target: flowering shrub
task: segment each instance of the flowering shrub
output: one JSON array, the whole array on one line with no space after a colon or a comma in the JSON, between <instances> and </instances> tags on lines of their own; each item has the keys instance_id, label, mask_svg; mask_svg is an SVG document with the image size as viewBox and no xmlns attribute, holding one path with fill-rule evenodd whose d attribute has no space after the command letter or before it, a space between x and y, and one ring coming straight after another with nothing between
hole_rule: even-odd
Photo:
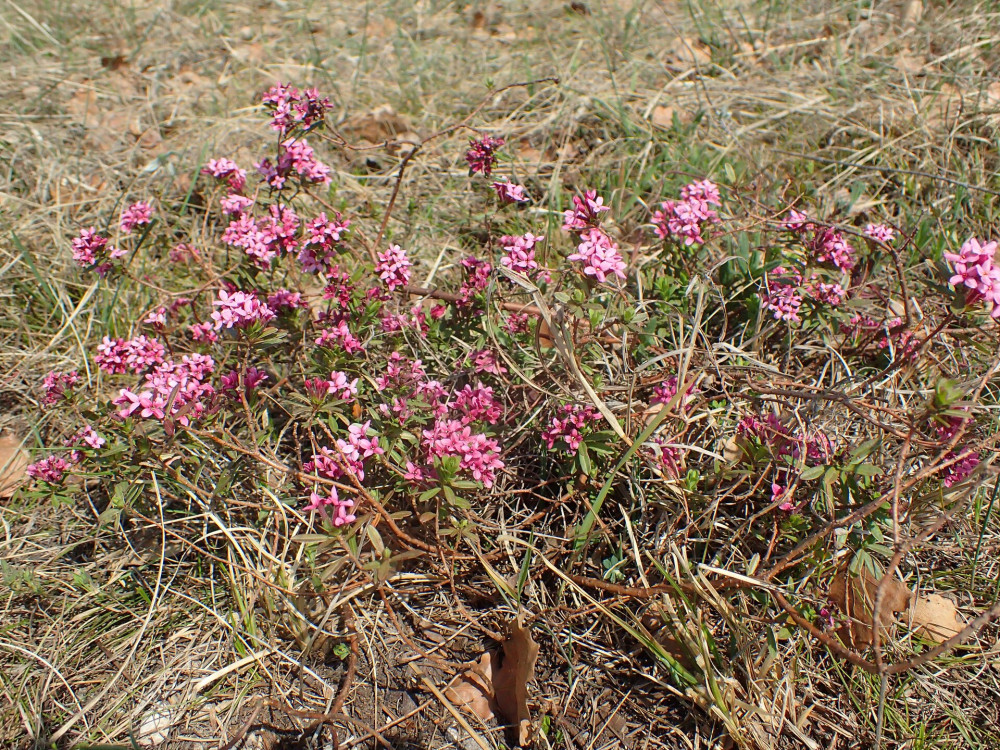
<instances>
[{"instance_id":1,"label":"flowering shrub","mask_svg":"<svg viewBox=\"0 0 1000 750\"><path fill-rule=\"evenodd\" d=\"M103 330L86 367L46 374L39 403L76 415L67 437L28 468L38 491L55 493L75 475L91 480L126 514L123 487L142 485L151 474L177 486L172 513L197 489L222 502L275 500L363 563L375 535L393 533L396 546L412 553L457 554L483 512L513 493L531 493L544 516L550 498L536 488L570 486L563 498L593 492L565 532L580 547L599 543L592 528L613 483L627 475L636 487L672 487L691 499L684 511L705 521L723 505L747 521L734 538L707 526L697 532L707 559L738 543L768 564L771 578L794 566L802 577L828 569L835 531L845 525L855 550L879 550L884 528L899 512L899 487L945 490L971 481L989 451L977 422L977 391L966 404L942 371L932 398L897 407L867 394L879 381L942 366L928 324L933 313L946 320L1000 318L1000 271L994 264L997 243L970 239L956 252L945 252L937 281L955 294L921 302L923 322L913 308L900 273L898 289L885 279L904 236L890 225L838 226L786 205L746 209L737 191L700 176L662 196L642 196L651 213L617 215L597 191L585 185L562 215L562 234L531 224L529 191L506 175L487 181L487 235L436 289L414 285L424 259L393 241L388 214L379 226L335 211L327 200L335 172L318 156L329 101L316 91L278 84L261 99L278 137L274 152L247 168L219 154L200 169L208 232L198 243L176 242L180 229L163 202L135 201L121 213L114 237L84 227L67 245L80 270L146 305L125 336ZM471 179L482 180L503 169L503 138L481 135L465 153ZM171 269L155 284L136 275L129 260L142 253ZM658 509L644 503L620 512L656 529ZM820 374L801 361L805 349L832 353ZM821 401L844 406L840 424L814 416ZM135 512L142 512L142 496L130 494Z\"/></svg>"}]
</instances>

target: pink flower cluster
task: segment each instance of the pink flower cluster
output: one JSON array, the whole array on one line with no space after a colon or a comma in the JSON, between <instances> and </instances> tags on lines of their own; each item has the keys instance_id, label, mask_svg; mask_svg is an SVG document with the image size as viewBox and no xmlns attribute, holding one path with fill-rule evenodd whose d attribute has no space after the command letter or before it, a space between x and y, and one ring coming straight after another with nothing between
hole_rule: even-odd
<instances>
[{"instance_id":1,"label":"pink flower cluster","mask_svg":"<svg viewBox=\"0 0 1000 750\"><path fill-rule=\"evenodd\" d=\"M322 496L315 492L310 493L310 501L305 510L313 511L317 510L326 515L326 508L333 508L332 524L336 527L340 527L356 521L356 515L349 511L356 505L353 499L340 499L336 487L331 487L328 495Z\"/></svg>"},{"instance_id":2,"label":"pink flower cluster","mask_svg":"<svg viewBox=\"0 0 1000 750\"><path fill-rule=\"evenodd\" d=\"M234 161L226 158L209 160L200 172L206 174L220 180L226 180L231 190L238 192L242 191L245 186L246 180L246 171L238 166Z\"/></svg>"},{"instance_id":3,"label":"pink flower cluster","mask_svg":"<svg viewBox=\"0 0 1000 750\"><path fill-rule=\"evenodd\" d=\"M470 148L467 152L465 157L469 165L469 175L480 172L489 177L497 161L495 152L506 143L503 138L497 138L487 135L480 140L470 140Z\"/></svg>"},{"instance_id":4,"label":"pink flower cluster","mask_svg":"<svg viewBox=\"0 0 1000 750\"><path fill-rule=\"evenodd\" d=\"M965 301L968 305L982 300L989 306L991 318L1000 318L1000 266L995 265L995 256L998 246L997 240L982 244L977 238L971 238L962 245L958 253L944 252L944 258L952 265L953 273L948 282L957 288L965 287Z\"/></svg>"},{"instance_id":5,"label":"pink flower cluster","mask_svg":"<svg viewBox=\"0 0 1000 750\"><path fill-rule=\"evenodd\" d=\"M591 427L600 414L591 407L580 407L568 404L560 407L556 415L551 419L547 429L542 432L542 437L551 451L559 441L568 445L568 453L575 456L584 437L584 431Z\"/></svg>"},{"instance_id":6,"label":"pink flower cluster","mask_svg":"<svg viewBox=\"0 0 1000 750\"><path fill-rule=\"evenodd\" d=\"M465 424L479 421L491 424L496 424L502 415L502 407L500 402L495 398L493 389L478 382L474 386L467 384L455 394L454 401L446 405L462 415L460 420Z\"/></svg>"},{"instance_id":7,"label":"pink flower cluster","mask_svg":"<svg viewBox=\"0 0 1000 750\"><path fill-rule=\"evenodd\" d=\"M334 396L341 400L349 400L358 396L358 388L359 378L350 379L345 372L335 371L330 374L329 380L325 381L327 395Z\"/></svg>"},{"instance_id":8,"label":"pink flower cluster","mask_svg":"<svg viewBox=\"0 0 1000 750\"><path fill-rule=\"evenodd\" d=\"M55 484L61 482L66 472L70 470L72 466L72 462L61 456L50 456L27 466L26 473L34 479L40 480L51 484Z\"/></svg>"},{"instance_id":9,"label":"pink flower cluster","mask_svg":"<svg viewBox=\"0 0 1000 750\"><path fill-rule=\"evenodd\" d=\"M789 270L780 266L765 276L765 287L761 294L761 309L771 310L775 319L798 322L801 320L799 313L803 300L799 287L802 281L801 274L795 269Z\"/></svg>"},{"instance_id":10,"label":"pink flower cluster","mask_svg":"<svg viewBox=\"0 0 1000 750\"><path fill-rule=\"evenodd\" d=\"M332 107L327 97L320 98L317 88L306 89L300 92L296 87L278 82L262 96L262 104L272 112L271 127L283 135L296 126L300 126L307 131L315 127L325 119L325 113Z\"/></svg>"},{"instance_id":11,"label":"pink flower cluster","mask_svg":"<svg viewBox=\"0 0 1000 750\"><path fill-rule=\"evenodd\" d=\"M375 272L379 274L379 278L383 281L390 292L409 283L411 275L410 268L413 264L399 245L390 244L386 251L377 253L378 261L375 266Z\"/></svg>"},{"instance_id":12,"label":"pink flower cluster","mask_svg":"<svg viewBox=\"0 0 1000 750\"><path fill-rule=\"evenodd\" d=\"M74 260L81 268L94 270L103 278L112 267L112 261L125 255L126 251L107 244L107 238L97 234L94 227L82 229L78 237L72 239L73 256Z\"/></svg>"},{"instance_id":13,"label":"pink flower cluster","mask_svg":"<svg viewBox=\"0 0 1000 750\"><path fill-rule=\"evenodd\" d=\"M303 470L332 479L340 479L347 471L361 481L365 480L364 461L371 456L384 454L384 450L378 443L377 435L370 437L371 427L370 420L363 423L356 423L349 426L347 440L336 438L336 451L326 447L321 447L319 453L313 455L311 460L303 465Z\"/></svg>"},{"instance_id":14,"label":"pink flower cluster","mask_svg":"<svg viewBox=\"0 0 1000 750\"><path fill-rule=\"evenodd\" d=\"M654 212L652 219L657 235L664 239L674 236L685 245L704 244L705 240L703 233L705 225L719 222L718 214L710 206L721 206L721 198L717 185L707 179L690 183L681 189L681 199L677 201L669 200L661 203L661 210Z\"/></svg>"},{"instance_id":15,"label":"pink flower cluster","mask_svg":"<svg viewBox=\"0 0 1000 750\"><path fill-rule=\"evenodd\" d=\"M347 354L354 354L364 350L364 342L351 331L348 322L348 317L344 315L333 317L324 312L318 317L317 322L324 325L316 339L317 346L324 347L340 346Z\"/></svg>"},{"instance_id":16,"label":"pink flower cluster","mask_svg":"<svg viewBox=\"0 0 1000 750\"><path fill-rule=\"evenodd\" d=\"M506 176L503 180L493 182L492 186L496 192L500 201L507 204L528 202L529 198L526 194L526 189L523 185L511 183Z\"/></svg>"},{"instance_id":17,"label":"pink flower cluster","mask_svg":"<svg viewBox=\"0 0 1000 750\"><path fill-rule=\"evenodd\" d=\"M289 252L298 246L297 234L299 219L294 210L282 204L270 205L267 217L259 221L250 214L242 214L232 221L223 233L222 241L231 246L243 249L246 254L253 258L255 264L262 269L270 268L275 258L284 253Z\"/></svg>"},{"instance_id":18,"label":"pink flower cluster","mask_svg":"<svg viewBox=\"0 0 1000 750\"><path fill-rule=\"evenodd\" d=\"M111 374L138 373L150 367L156 366L163 362L166 351L162 343L153 339L149 339L144 335L140 335L130 340L125 340L120 338L112 339L106 336L98 346L94 359L100 369Z\"/></svg>"},{"instance_id":19,"label":"pink flower cluster","mask_svg":"<svg viewBox=\"0 0 1000 750\"><path fill-rule=\"evenodd\" d=\"M544 240L544 236L536 236L529 232L520 236L505 235L498 240L506 253L500 260L501 265L513 271L523 273L527 275L539 267L535 257L534 247Z\"/></svg>"},{"instance_id":20,"label":"pink flower cluster","mask_svg":"<svg viewBox=\"0 0 1000 750\"><path fill-rule=\"evenodd\" d=\"M45 392L40 402L45 406L50 406L60 402L66 396L68 392L73 390L80 380L78 372L75 370L67 372L61 372L53 371L48 373L43 380L43 388Z\"/></svg>"},{"instance_id":21,"label":"pink flower cluster","mask_svg":"<svg viewBox=\"0 0 1000 750\"><path fill-rule=\"evenodd\" d=\"M441 458L448 456L457 456L460 460L459 468L487 487L492 487L495 480L496 472L504 468L504 463L500 458L500 449L497 441L481 433L474 432L470 426L458 420L437 420L431 429L423 431L423 444L429 456Z\"/></svg>"},{"instance_id":22,"label":"pink flower cluster","mask_svg":"<svg viewBox=\"0 0 1000 750\"><path fill-rule=\"evenodd\" d=\"M124 419L138 412L139 416L144 419L164 420L168 413L176 418L179 423L186 426L203 414L206 408L203 399L211 397L215 392L214 386L204 381L215 369L214 359L205 355L193 354L183 356L180 362L164 361L146 375L144 385L136 390L122 389L113 403L121 407L117 415Z\"/></svg>"},{"instance_id":23,"label":"pink flower cluster","mask_svg":"<svg viewBox=\"0 0 1000 750\"><path fill-rule=\"evenodd\" d=\"M239 397L241 376L238 370L234 369L220 376L220 392L228 394L231 398L238 399ZM262 370L252 366L247 368L243 381L242 394L248 396L262 383L270 377Z\"/></svg>"},{"instance_id":24,"label":"pink flower cluster","mask_svg":"<svg viewBox=\"0 0 1000 750\"><path fill-rule=\"evenodd\" d=\"M314 151L305 139L290 138L281 143L281 150L276 162L272 163L267 157L254 165L264 181L277 190L283 189L289 177L296 175L302 183L312 183L329 184L331 180L329 167L317 159Z\"/></svg>"},{"instance_id":25,"label":"pink flower cluster","mask_svg":"<svg viewBox=\"0 0 1000 750\"><path fill-rule=\"evenodd\" d=\"M329 219L324 211L306 225L306 236L297 257L303 271L307 273L323 273L333 271L332 258L339 250L339 245L350 224L350 220L344 220L338 212L334 219Z\"/></svg>"},{"instance_id":26,"label":"pink flower cluster","mask_svg":"<svg viewBox=\"0 0 1000 750\"><path fill-rule=\"evenodd\" d=\"M817 263L828 263L846 274L856 266L855 250L842 233L830 227L819 226L812 222L805 213L792 209L782 223L784 228L799 235ZM892 229L879 225L870 225L877 236L885 236L886 229L891 235Z\"/></svg>"},{"instance_id":27,"label":"pink flower cluster","mask_svg":"<svg viewBox=\"0 0 1000 750\"><path fill-rule=\"evenodd\" d=\"M782 424L776 415L770 413L762 420L752 415L743 418L737 426L737 434L757 439L771 450L773 456L777 459L789 457L797 462L802 456L807 463L814 465L827 463L833 453L832 443L824 433L818 431L811 435L801 436L794 434L789 428Z\"/></svg>"},{"instance_id":28,"label":"pink flower cluster","mask_svg":"<svg viewBox=\"0 0 1000 750\"><path fill-rule=\"evenodd\" d=\"M895 229L884 224L879 224L869 223L864 229L863 234L867 237L874 240L879 243L886 244L891 244L895 238Z\"/></svg>"},{"instance_id":29,"label":"pink flower cluster","mask_svg":"<svg viewBox=\"0 0 1000 750\"><path fill-rule=\"evenodd\" d=\"M584 265L584 273L603 283L612 275L622 279L626 278L625 272L626 265L619 251L618 245L614 242L598 226L588 230L580 236L581 241L576 252L568 256L568 261L581 261Z\"/></svg>"},{"instance_id":30,"label":"pink flower cluster","mask_svg":"<svg viewBox=\"0 0 1000 750\"><path fill-rule=\"evenodd\" d=\"M235 291L230 293L224 289L219 291L218 299L213 302L213 306L217 308L211 315L216 330L237 328L243 329L257 322L266 322L275 318L275 314L267 305L259 300L254 292Z\"/></svg>"},{"instance_id":31,"label":"pink flower cluster","mask_svg":"<svg viewBox=\"0 0 1000 750\"><path fill-rule=\"evenodd\" d=\"M467 276L459 290L460 300L455 303L457 307L462 308L471 305L476 294L486 289L489 283L493 269L489 262L470 256L463 259L461 264Z\"/></svg>"},{"instance_id":32,"label":"pink flower cluster","mask_svg":"<svg viewBox=\"0 0 1000 750\"><path fill-rule=\"evenodd\" d=\"M491 374L499 376L505 374L507 370L499 361L495 353L487 349L473 350L466 356L466 361L472 365L475 372L479 374Z\"/></svg>"},{"instance_id":33,"label":"pink flower cluster","mask_svg":"<svg viewBox=\"0 0 1000 750\"><path fill-rule=\"evenodd\" d=\"M818 273L812 273L804 283L802 273L799 269L779 266L765 275L765 285L760 296L762 309L771 310L775 319L796 322L801 322L800 312L804 299L808 298L816 303L837 306L847 298L847 291L838 283L823 282Z\"/></svg>"},{"instance_id":34,"label":"pink flower cluster","mask_svg":"<svg viewBox=\"0 0 1000 750\"><path fill-rule=\"evenodd\" d=\"M669 404L672 399L676 396L678 387L678 377L675 375L669 377L654 388L653 394L650 400L652 404ZM692 383L688 388L679 406L683 410L692 399L694 393L697 392L696 386Z\"/></svg>"},{"instance_id":35,"label":"pink flower cluster","mask_svg":"<svg viewBox=\"0 0 1000 750\"><path fill-rule=\"evenodd\" d=\"M129 205L123 212L120 221L120 229L126 234L131 233L134 228L138 226L147 225L151 222L153 213L153 208L148 202L140 201Z\"/></svg>"},{"instance_id":36,"label":"pink flower cluster","mask_svg":"<svg viewBox=\"0 0 1000 750\"><path fill-rule=\"evenodd\" d=\"M573 196L574 208L564 211L563 231L579 233L580 242L575 253L569 255L567 259L571 261L581 261L584 265L584 273L603 283L612 275L624 280L626 266L616 243L612 241L599 225L601 220L601 214L609 210L594 190L588 190L581 196Z\"/></svg>"}]
</instances>

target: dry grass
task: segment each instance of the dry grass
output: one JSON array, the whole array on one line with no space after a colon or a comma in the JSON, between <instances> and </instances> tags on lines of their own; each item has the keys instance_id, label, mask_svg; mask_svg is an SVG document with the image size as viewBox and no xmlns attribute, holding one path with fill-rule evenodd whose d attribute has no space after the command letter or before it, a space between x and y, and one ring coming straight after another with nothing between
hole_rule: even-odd
<instances>
[{"instance_id":1,"label":"dry grass","mask_svg":"<svg viewBox=\"0 0 1000 750\"><path fill-rule=\"evenodd\" d=\"M37 389L45 371L80 366L107 326L126 325L145 300L103 298L71 268L67 237L109 213L116 202L154 194L163 202L183 202L203 159L226 154L249 164L264 144L254 96L277 79L314 84L334 97L338 122L355 142L366 134L357 118L388 104L421 136L466 116L490 86L557 75L561 83L512 90L489 101L474 123L513 142L516 170L548 209L559 209L564 186L594 185L610 198L622 226L645 222L646 210L633 195L657 197L675 174L713 174L733 164L748 195L759 185L783 185L841 221L902 204L898 224L927 227L929 253L957 236L995 227L1000 113L1000 15L989 2L928 5L918 16L904 3L607 3L283 2L251 4L141 0L129 4L4 0L0 121L0 424L36 449L59 428L60 414L39 415ZM0 745L21 748L128 742L150 716L166 714L173 729L163 748L223 747L248 720L286 731L247 735L290 748L300 729L333 705L346 670L343 651L353 618L358 668L340 723L340 746L475 747L474 737L493 748L504 736L494 725L461 729L423 679L439 686L480 653L520 605L531 611L544 654L533 696L537 712L558 718L547 740L556 748L725 747L730 736L746 747L853 747L874 742L879 702L879 680L843 664L803 633L761 621L753 599L726 595L694 565L709 548L712 566L748 576L755 571L742 546L723 544L748 531L723 525L738 515L735 499L718 526L688 515L685 493L629 482L620 492L669 507L676 517L644 538L630 537L630 519L606 519L608 537L626 542L618 557L640 587L653 558L684 586L687 595L637 602L566 578L557 534L574 526L579 509L567 502L533 528L531 496L514 492L479 520L506 553L492 564L508 582L498 583L485 565L469 565L446 578L422 572L400 573L378 588L367 573L336 570L294 541L309 525L275 500L269 505L266 525L251 524L240 502L244 466L214 457L233 503L197 496L198 513L177 520L163 517L165 486L136 486L162 514L134 519L114 535L97 523L105 502L85 486L60 505L25 497L0 507L3 605L0 617ZM883 704L886 747L996 747L1000 741L997 632L987 629L978 644L895 680ZM463 138L441 139L410 168L391 228L436 276L446 277L469 239L464 228L485 198L471 191L458 158ZM998 526L979 499L971 516L908 560L909 570L973 612L996 599ZM352 155L329 148L326 155L338 170L339 200L360 218L379 218L399 159L379 149ZM750 346L727 359L705 350L688 329L666 345L689 354L692 371L779 370ZM896 405L920 394L900 374L877 385L871 400ZM728 415L721 409L698 432L703 445L718 445ZM831 411L829 431L872 428ZM673 663L698 679L685 690L662 667ZM526 563L533 576L510 596L511 582ZM538 227L558 235L553 215L539 211ZM784 398L789 411L812 409L809 399ZM918 265L908 270L915 284L929 275ZM614 511L627 516L628 497L617 497Z\"/></svg>"}]
</instances>

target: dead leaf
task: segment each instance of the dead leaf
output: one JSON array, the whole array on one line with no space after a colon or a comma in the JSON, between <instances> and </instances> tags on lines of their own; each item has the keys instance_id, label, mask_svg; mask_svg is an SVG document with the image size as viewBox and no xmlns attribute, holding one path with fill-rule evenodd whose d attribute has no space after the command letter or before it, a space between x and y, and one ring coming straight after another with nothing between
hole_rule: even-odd
<instances>
[{"instance_id":1,"label":"dead leaf","mask_svg":"<svg viewBox=\"0 0 1000 750\"><path fill-rule=\"evenodd\" d=\"M707 65L712 61L711 50L698 39L691 37L676 37L668 50L666 62L685 68Z\"/></svg>"},{"instance_id":2,"label":"dead leaf","mask_svg":"<svg viewBox=\"0 0 1000 750\"><path fill-rule=\"evenodd\" d=\"M956 605L950 600L938 594L917 597L913 605L911 617L912 626L915 631L936 643L941 643L956 635L964 629L965 623L958 613Z\"/></svg>"},{"instance_id":3,"label":"dead leaf","mask_svg":"<svg viewBox=\"0 0 1000 750\"><path fill-rule=\"evenodd\" d=\"M503 661L493 678L496 703L499 713L509 722L518 728L518 743L523 746L529 743L531 734L531 721L527 704L528 690L528 682L533 679L535 666L540 646L531 638L530 628L524 627L521 622L521 614L508 625L508 635L503 644Z\"/></svg>"},{"instance_id":4,"label":"dead leaf","mask_svg":"<svg viewBox=\"0 0 1000 750\"><path fill-rule=\"evenodd\" d=\"M385 104L364 115L357 115L348 119L342 127L345 132L374 144L393 139L394 137L414 132L406 119L397 114L390 105Z\"/></svg>"},{"instance_id":5,"label":"dead leaf","mask_svg":"<svg viewBox=\"0 0 1000 750\"><path fill-rule=\"evenodd\" d=\"M0 499L6 499L11 497L16 489L25 481L27 467L29 463L28 457L20 447L20 441L11 436L0 437Z\"/></svg>"},{"instance_id":6,"label":"dead leaf","mask_svg":"<svg viewBox=\"0 0 1000 750\"><path fill-rule=\"evenodd\" d=\"M866 567L862 567L860 574L850 573L845 563L830 584L829 598L850 621L838 629L838 634L847 646L856 650L861 650L872 644L874 623L873 612L874 600L879 581ZM893 619L893 614L906 611L909 606L910 594L905 585L894 577L885 588L878 618L884 639L888 632L888 625Z\"/></svg>"},{"instance_id":7,"label":"dead leaf","mask_svg":"<svg viewBox=\"0 0 1000 750\"><path fill-rule=\"evenodd\" d=\"M494 715L492 708L493 685L492 654L488 651L482 655L477 663L469 668L452 683L444 692L445 696L458 707L463 708L485 721L492 719Z\"/></svg>"}]
</instances>

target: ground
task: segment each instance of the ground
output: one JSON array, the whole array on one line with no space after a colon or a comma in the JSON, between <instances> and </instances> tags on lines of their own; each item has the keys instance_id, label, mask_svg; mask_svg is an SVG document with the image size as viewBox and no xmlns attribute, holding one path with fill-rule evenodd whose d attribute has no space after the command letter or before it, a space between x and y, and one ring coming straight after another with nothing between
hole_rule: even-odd
<instances>
[{"instance_id":1,"label":"ground","mask_svg":"<svg viewBox=\"0 0 1000 750\"><path fill-rule=\"evenodd\" d=\"M164 204L198 203L199 170L208 158L226 156L248 166L274 141L257 102L276 80L316 86L334 102L329 119L354 147L324 151L337 176L332 202L360 224L381 220L407 147L462 121L507 140L508 170L536 196L537 230L557 236L566 192L592 186L609 199L620 226L638 228L677 177L738 175L746 207L807 184L816 214L848 221L890 210L898 225L923 227L936 249L995 231L1000 113L1000 12L989 2L702 2L256 2L134 0L129 2L7 2L0 8L3 111L0 117L0 429L37 458L62 427L63 413L39 408L42 377L51 370L84 369L102 335L125 335L138 309L110 297L74 267L68 243L81 226L100 224L127 202L149 194ZM504 639L514 582L541 648L528 700L534 715L549 721L536 743L578 748L819 747L1000 747L1000 656L995 625L977 632L975 643L893 679L881 699L879 679L849 665L804 631L696 574L661 605L643 575L624 582L646 593L584 584L567 576L598 573L539 563L562 554L551 525L532 525L534 497L511 494L480 520L500 551L481 565L451 563L450 578L414 565L379 583L366 571L316 580L330 549L307 550L310 529L291 516L255 523L210 498L199 513L175 524L137 515L110 527L101 520L111 500L91 482L55 500L23 492L1 500L0 746L18 748L155 745L164 748L321 747L332 735L323 717L343 698L333 723L340 747L493 747L512 741L500 724L451 708L444 686ZM431 140L406 171L388 233L417 259L420 286L456 275L462 251L477 243L476 225L490 192L471 188L462 160L468 131ZM907 563L972 617L996 603L998 530L988 492L980 495L971 516L925 546ZM650 553L685 581L694 521L679 514L640 546L623 531L625 561ZM726 634L710 669L676 645L676 636L698 644L701 631ZM659 647L707 678L698 689L680 687L655 656ZM751 577L760 561L734 544L712 564ZM644 488L627 482L613 493L616 509ZM934 269L928 259L908 268L923 284ZM893 380L900 404L921 386ZM140 490L149 499L164 491L153 477ZM162 270L152 258L142 271L157 281ZM532 547L530 580L517 581Z\"/></svg>"}]
</instances>

